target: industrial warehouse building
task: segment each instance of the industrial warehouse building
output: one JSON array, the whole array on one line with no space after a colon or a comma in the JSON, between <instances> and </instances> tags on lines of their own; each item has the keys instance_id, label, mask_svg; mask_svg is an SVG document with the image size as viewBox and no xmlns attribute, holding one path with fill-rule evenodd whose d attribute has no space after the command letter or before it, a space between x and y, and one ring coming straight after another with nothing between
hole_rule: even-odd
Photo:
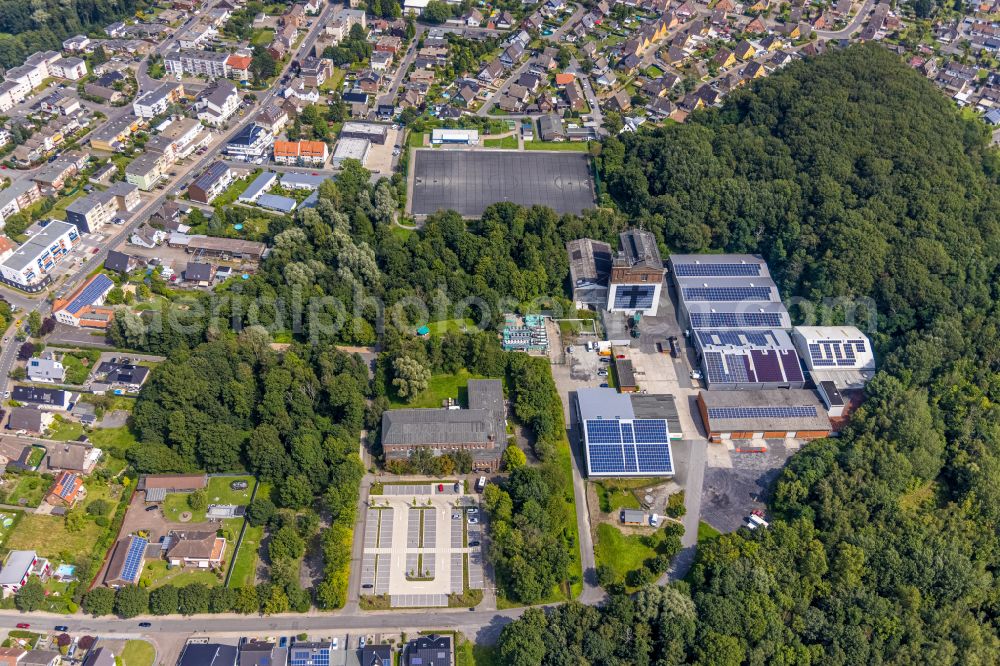
<instances>
[{"instance_id":1,"label":"industrial warehouse building","mask_svg":"<svg viewBox=\"0 0 1000 666\"><path fill-rule=\"evenodd\" d=\"M710 441L717 442L732 440L759 440L792 438L807 440L828 436L833 430L825 409L813 391L798 389L764 389L751 391L700 391L697 401L700 414L708 432Z\"/></svg>"},{"instance_id":2,"label":"industrial warehouse building","mask_svg":"<svg viewBox=\"0 0 1000 666\"><path fill-rule=\"evenodd\" d=\"M655 237L652 233L637 228L620 233L619 238L619 250L614 252L608 243L586 238L569 241L566 246L569 259L574 301L580 305L628 314L656 315L661 295L665 270Z\"/></svg>"},{"instance_id":3,"label":"industrial warehouse building","mask_svg":"<svg viewBox=\"0 0 1000 666\"><path fill-rule=\"evenodd\" d=\"M440 128L432 130L431 144L479 145L479 135L478 130L468 129L453 129Z\"/></svg>"},{"instance_id":4,"label":"industrial warehouse building","mask_svg":"<svg viewBox=\"0 0 1000 666\"><path fill-rule=\"evenodd\" d=\"M611 388L582 388L577 391L574 405L581 428L582 443L586 455L588 476L625 476L642 477L675 475L675 470L670 440L680 438L680 424L673 395L657 395L621 394Z\"/></svg>"},{"instance_id":5,"label":"industrial warehouse building","mask_svg":"<svg viewBox=\"0 0 1000 666\"><path fill-rule=\"evenodd\" d=\"M385 144L388 134L388 126L374 123L346 122L343 126L339 135L341 139L348 138L365 139L375 144L381 145Z\"/></svg>"},{"instance_id":6,"label":"industrial warehouse building","mask_svg":"<svg viewBox=\"0 0 1000 666\"><path fill-rule=\"evenodd\" d=\"M472 455L474 470L497 471L501 456L507 444L506 429L506 411L501 380L481 379L468 381L468 408L407 409L385 410L382 419L382 446L387 460L405 460L417 449L428 449L435 455L465 450Z\"/></svg>"},{"instance_id":7,"label":"industrial warehouse building","mask_svg":"<svg viewBox=\"0 0 1000 666\"><path fill-rule=\"evenodd\" d=\"M855 326L800 326L793 329L792 338L828 411L831 418L843 417L850 411L851 405L861 404L863 387L875 374L875 359L870 339Z\"/></svg>"}]
</instances>

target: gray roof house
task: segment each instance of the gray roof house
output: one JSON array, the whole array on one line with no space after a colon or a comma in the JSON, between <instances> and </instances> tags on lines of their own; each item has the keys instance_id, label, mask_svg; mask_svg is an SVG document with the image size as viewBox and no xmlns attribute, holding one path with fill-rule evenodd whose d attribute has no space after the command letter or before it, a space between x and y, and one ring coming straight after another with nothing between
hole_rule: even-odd
<instances>
[{"instance_id":1,"label":"gray roof house","mask_svg":"<svg viewBox=\"0 0 1000 666\"><path fill-rule=\"evenodd\" d=\"M103 647L99 647L98 649L90 653L84 662L84 666L116 666L115 655L107 648Z\"/></svg>"},{"instance_id":2,"label":"gray roof house","mask_svg":"<svg viewBox=\"0 0 1000 666\"><path fill-rule=\"evenodd\" d=\"M436 455L461 450L467 451L472 455L475 469L496 471L506 442L505 405L501 380L469 380L467 409L411 409L389 410L383 413L382 446L388 459L405 459L418 449L429 449Z\"/></svg>"},{"instance_id":3,"label":"gray roof house","mask_svg":"<svg viewBox=\"0 0 1000 666\"><path fill-rule=\"evenodd\" d=\"M44 431L45 427L44 420L45 412L31 407L16 407L11 410L7 428L10 430L18 431L23 430L32 433L40 433Z\"/></svg>"},{"instance_id":4,"label":"gray roof house","mask_svg":"<svg viewBox=\"0 0 1000 666\"><path fill-rule=\"evenodd\" d=\"M31 358L26 365L27 375L30 381L34 382L55 383L62 383L65 379L65 369L62 363L52 358L42 357L37 358Z\"/></svg>"},{"instance_id":5,"label":"gray roof house","mask_svg":"<svg viewBox=\"0 0 1000 666\"><path fill-rule=\"evenodd\" d=\"M452 640L450 636L430 635L432 636L422 636L410 641L404 646L402 663L406 666L451 666L452 660Z\"/></svg>"}]
</instances>

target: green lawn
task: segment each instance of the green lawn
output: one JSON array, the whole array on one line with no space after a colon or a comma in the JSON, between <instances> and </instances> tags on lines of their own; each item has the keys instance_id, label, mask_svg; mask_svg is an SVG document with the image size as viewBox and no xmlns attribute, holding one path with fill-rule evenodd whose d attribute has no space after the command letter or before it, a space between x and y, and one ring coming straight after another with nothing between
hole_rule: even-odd
<instances>
[{"instance_id":1,"label":"green lawn","mask_svg":"<svg viewBox=\"0 0 1000 666\"><path fill-rule=\"evenodd\" d=\"M144 640L128 640L120 656L123 666L152 666L155 656L155 649L152 644Z\"/></svg>"},{"instance_id":2,"label":"green lawn","mask_svg":"<svg viewBox=\"0 0 1000 666\"><path fill-rule=\"evenodd\" d=\"M96 428L91 431L88 436L92 444L106 451L113 451L117 457L123 457L126 450L127 450L138 443L133 433L129 430L127 426L122 426L117 428Z\"/></svg>"},{"instance_id":3,"label":"green lawn","mask_svg":"<svg viewBox=\"0 0 1000 666\"><path fill-rule=\"evenodd\" d=\"M167 562L163 560L154 560L146 562L141 575L140 584L152 588L160 587L168 583L181 587L195 583L202 583L209 587L214 587L222 585L222 580L217 572L206 569L175 567L170 569ZM221 571L225 571L228 565L232 544L227 543L225 558Z\"/></svg>"},{"instance_id":4,"label":"green lawn","mask_svg":"<svg viewBox=\"0 0 1000 666\"><path fill-rule=\"evenodd\" d=\"M46 214L49 217L65 221L66 215L65 209L74 201L84 196L86 193L81 187L69 195L61 198L54 206L50 212Z\"/></svg>"},{"instance_id":5,"label":"green lawn","mask_svg":"<svg viewBox=\"0 0 1000 666\"><path fill-rule=\"evenodd\" d=\"M619 511L621 509L640 509L640 503L631 492L629 488L617 483L613 480L606 480L594 483L599 499L600 510L605 513L611 513Z\"/></svg>"},{"instance_id":6,"label":"green lawn","mask_svg":"<svg viewBox=\"0 0 1000 666\"><path fill-rule=\"evenodd\" d=\"M497 139L484 139L484 146L490 148L513 149L518 149L518 141L517 136L509 136Z\"/></svg>"},{"instance_id":7,"label":"green lawn","mask_svg":"<svg viewBox=\"0 0 1000 666\"><path fill-rule=\"evenodd\" d=\"M646 68L645 72L649 77L653 78L657 78L662 77L664 73L662 69L655 65L651 65Z\"/></svg>"},{"instance_id":8,"label":"green lawn","mask_svg":"<svg viewBox=\"0 0 1000 666\"><path fill-rule=\"evenodd\" d=\"M57 415L50 428L49 434L49 438L57 441L73 441L79 438L83 433L83 426L76 422L65 421L61 416Z\"/></svg>"},{"instance_id":9,"label":"green lawn","mask_svg":"<svg viewBox=\"0 0 1000 666\"><path fill-rule=\"evenodd\" d=\"M496 648L494 645L476 644L472 647L473 659L471 663L475 666L499 666L499 661L496 652Z\"/></svg>"},{"instance_id":10,"label":"green lawn","mask_svg":"<svg viewBox=\"0 0 1000 666\"><path fill-rule=\"evenodd\" d=\"M706 522L704 521L700 521L698 527L698 543L709 541L721 536L721 532Z\"/></svg>"},{"instance_id":11,"label":"green lawn","mask_svg":"<svg viewBox=\"0 0 1000 666\"><path fill-rule=\"evenodd\" d=\"M250 41L251 46L268 46L273 40L276 32L270 28L261 28L253 31Z\"/></svg>"},{"instance_id":12,"label":"green lawn","mask_svg":"<svg viewBox=\"0 0 1000 666\"><path fill-rule=\"evenodd\" d=\"M62 517L46 515L25 514L7 541L6 546L11 549L36 550L41 556L53 559L61 559L63 554L74 556L90 552L106 529L87 519L79 531L71 532L66 528L65 521Z\"/></svg>"},{"instance_id":13,"label":"green lawn","mask_svg":"<svg viewBox=\"0 0 1000 666\"><path fill-rule=\"evenodd\" d=\"M229 583L229 588L237 588L253 582L253 576L258 558L258 554L264 534L263 526L252 527L248 525L231 573Z\"/></svg>"},{"instance_id":14,"label":"green lawn","mask_svg":"<svg viewBox=\"0 0 1000 666\"><path fill-rule=\"evenodd\" d=\"M431 337L438 337L443 335L448 332L458 333L473 332L478 331L474 321L468 317L463 319L455 319L438 321L428 324Z\"/></svg>"},{"instance_id":15,"label":"green lawn","mask_svg":"<svg viewBox=\"0 0 1000 666\"><path fill-rule=\"evenodd\" d=\"M654 549L642 543L640 535L626 535L612 525L603 523L598 526L595 547L596 562L598 566L605 565L611 568L619 580L623 580L628 572L642 567L645 560L657 555Z\"/></svg>"},{"instance_id":16,"label":"green lawn","mask_svg":"<svg viewBox=\"0 0 1000 666\"><path fill-rule=\"evenodd\" d=\"M32 475L8 476L17 482L6 496L4 503L17 506L38 507L52 482L39 476Z\"/></svg>"},{"instance_id":17,"label":"green lawn","mask_svg":"<svg viewBox=\"0 0 1000 666\"><path fill-rule=\"evenodd\" d=\"M342 83L346 75L346 70L335 67L331 76L325 80L323 84L320 86L320 90L331 91L339 90Z\"/></svg>"},{"instance_id":18,"label":"green lawn","mask_svg":"<svg viewBox=\"0 0 1000 666\"><path fill-rule=\"evenodd\" d=\"M572 142L568 141L560 142L526 141L523 146L527 150L556 151L585 152L589 152L589 142Z\"/></svg>"},{"instance_id":19,"label":"green lawn","mask_svg":"<svg viewBox=\"0 0 1000 666\"><path fill-rule=\"evenodd\" d=\"M461 405L466 403L466 387L469 379L485 378L479 375L470 374L467 370L463 369L455 374L445 374L433 375L429 382L428 389L416 397L412 401L406 402L396 397L392 397L390 408L421 408L440 407L444 398L458 398Z\"/></svg>"},{"instance_id":20,"label":"green lawn","mask_svg":"<svg viewBox=\"0 0 1000 666\"><path fill-rule=\"evenodd\" d=\"M221 194L212 201L213 207L219 207L231 204L246 190L253 181L263 170L259 168L253 170L250 174L241 179L235 181Z\"/></svg>"},{"instance_id":21,"label":"green lawn","mask_svg":"<svg viewBox=\"0 0 1000 666\"><path fill-rule=\"evenodd\" d=\"M250 499L255 481L252 476L228 477L210 477L206 491L208 504L226 504L245 505L249 504ZM191 522L200 522L205 520L206 510L191 511L188 504L189 493L171 493L166 496L162 508L165 517L171 521L178 521L182 512L192 512ZM237 480L244 480L248 482L248 488L244 490L233 490L229 484Z\"/></svg>"},{"instance_id":22,"label":"green lawn","mask_svg":"<svg viewBox=\"0 0 1000 666\"><path fill-rule=\"evenodd\" d=\"M401 227L397 225L393 225L391 231L392 235L396 236L400 241L400 242L405 243L411 234L414 233L414 230Z\"/></svg>"},{"instance_id":23,"label":"green lawn","mask_svg":"<svg viewBox=\"0 0 1000 666\"><path fill-rule=\"evenodd\" d=\"M407 141L407 145L412 148L417 148L424 147L424 138L425 134L415 132L411 132L408 137Z\"/></svg>"}]
</instances>

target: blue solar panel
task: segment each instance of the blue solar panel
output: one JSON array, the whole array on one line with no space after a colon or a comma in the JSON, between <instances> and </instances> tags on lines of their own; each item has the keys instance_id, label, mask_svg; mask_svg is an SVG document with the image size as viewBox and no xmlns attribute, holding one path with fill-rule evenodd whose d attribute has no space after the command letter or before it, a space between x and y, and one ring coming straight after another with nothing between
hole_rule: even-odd
<instances>
[{"instance_id":1,"label":"blue solar panel","mask_svg":"<svg viewBox=\"0 0 1000 666\"><path fill-rule=\"evenodd\" d=\"M760 347L779 346L777 342L770 331L742 330L700 330L696 332L701 346L724 345L730 345L743 347L748 345Z\"/></svg>"},{"instance_id":2,"label":"blue solar panel","mask_svg":"<svg viewBox=\"0 0 1000 666\"><path fill-rule=\"evenodd\" d=\"M618 287L615 291L614 308L619 309L644 309L651 308L653 304L653 298L655 294L655 286L630 286Z\"/></svg>"},{"instance_id":3,"label":"blue solar panel","mask_svg":"<svg viewBox=\"0 0 1000 666\"><path fill-rule=\"evenodd\" d=\"M638 471L645 473L673 473L672 461L669 445L665 444L636 444L638 463Z\"/></svg>"},{"instance_id":4,"label":"blue solar panel","mask_svg":"<svg viewBox=\"0 0 1000 666\"><path fill-rule=\"evenodd\" d=\"M101 273L96 276L64 309L70 313L75 314L85 307L92 304L105 292L114 286L113 281L105 274Z\"/></svg>"},{"instance_id":5,"label":"blue solar panel","mask_svg":"<svg viewBox=\"0 0 1000 666\"><path fill-rule=\"evenodd\" d=\"M616 419L592 419L585 422L587 437L587 453L590 472L594 474L629 474L642 473L673 474L669 443L669 434L666 421L661 419L637 419L630 422L623 422Z\"/></svg>"},{"instance_id":6,"label":"blue solar panel","mask_svg":"<svg viewBox=\"0 0 1000 666\"><path fill-rule=\"evenodd\" d=\"M588 420L586 424L589 442L599 444L617 444L621 443L621 433L618 420Z\"/></svg>"},{"instance_id":7,"label":"blue solar panel","mask_svg":"<svg viewBox=\"0 0 1000 666\"><path fill-rule=\"evenodd\" d=\"M740 287L692 287L683 289L683 298L687 301L717 301L721 302L750 301L771 301L771 287L742 286Z\"/></svg>"},{"instance_id":8,"label":"blue solar panel","mask_svg":"<svg viewBox=\"0 0 1000 666\"><path fill-rule=\"evenodd\" d=\"M818 415L816 406L755 406L733 407L722 407L708 408L708 418L728 419L751 418L780 418L813 417Z\"/></svg>"},{"instance_id":9,"label":"blue solar panel","mask_svg":"<svg viewBox=\"0 0 1000 666\"><path fill-rule=\"evenodd\" d=\"M633 421L637 443L643 444L652 443L660 443L668 441L668 435L665 420L642 419Z\"/></svg>"},{"instance_id":10,"label":"blue solar panel","mask_svg":"<svg viewBox=\"0 0 1000 666\"><path fill-rule=\"evenodd\" d=\"M134 537L129 546L122 572L121 578L126 581L133 582L137 580L143 559L148 540L140 537Z\"/></svg>"},{"instance_id":11,"label":"blue solar panel","mask_svg":"<svg viewBox=\"0 0 1000 666\"><path fill-rule=\"evenodd\" d=\"M781 328L783 323L780 313L772 312L754 312L742 313L720 312L695 312L690 315L692 327L697 328Z\"/></svg>"},{"instance_id":12,"label":"blue solar panel","mask_svg":"<svg viewBox=\"0 0 1000 666\"><path fill-rule=\"evenodd\" d=\"M744 263L690 263L686 264L679 264L674 267L676 275L686 277L727 277L760 276L762 268L760 264L754 263L750 264Z\"/></svg>"}]
</instances>

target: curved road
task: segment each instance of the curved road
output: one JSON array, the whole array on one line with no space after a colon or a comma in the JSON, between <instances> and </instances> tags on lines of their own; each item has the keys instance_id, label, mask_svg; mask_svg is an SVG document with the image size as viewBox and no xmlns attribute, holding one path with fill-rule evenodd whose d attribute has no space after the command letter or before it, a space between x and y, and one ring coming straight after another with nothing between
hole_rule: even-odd
<instances>
[{"instance_id":1,"label":"curved road","mask_svg":"<svg viewBox=\"0 0 1000 666\"><path fill-rule=\"evenodd\" d=\"M855 31L859 29L868 18L875 4L875 0L866 0L862 7L855 16L853 20L843 29L836 31L827 31L815 30L817 36L827 40L832 39L841 39L850 37Z\"/></svg>"}]
</instances>

